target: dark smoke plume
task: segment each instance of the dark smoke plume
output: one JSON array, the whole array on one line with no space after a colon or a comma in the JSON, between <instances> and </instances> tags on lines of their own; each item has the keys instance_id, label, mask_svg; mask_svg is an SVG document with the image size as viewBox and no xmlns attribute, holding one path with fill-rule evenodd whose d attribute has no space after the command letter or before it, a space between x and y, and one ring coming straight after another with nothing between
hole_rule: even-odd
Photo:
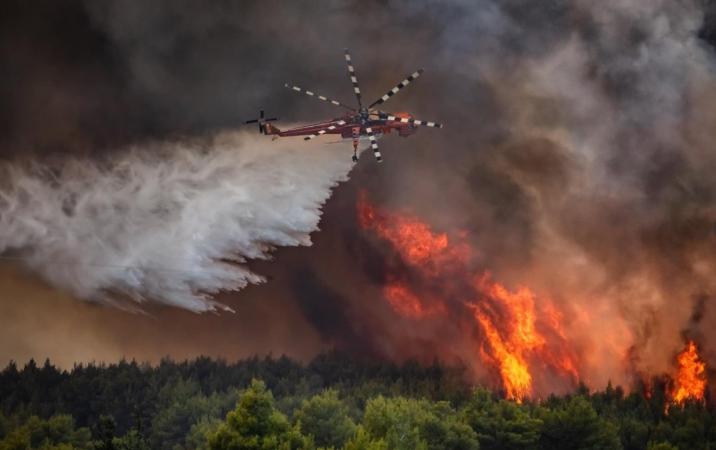
<instances>
[{"instance_id":1,"label":"dark smoke plume","mask_svg":"<svg viewBox=\"0 0 716 450\"><path fill-rule=\"evenodd\" d=\"M281 266L267 271L281 287L281 302L312 324L326 341L336 345L397 358L434 350L411 342L413 330L398 330L379 301L383 250L355 228L354 188L364 185L383 207L410 210L439 229L464 230L495 278L509 285L526 285L556 301L573 316L584 308L593 314L589 326L570 330L570 337L581 352L594 356L584 369L594 385L629 378L619 351L638 353L636 370L652 373L666 371L687 327L700 335L704 349L714 348L716 316L710 303L714 293L716 166L715 139L714 2L693 0L527 1L334 1L322 3L265 1L193 3L160 0L139 5L122 2L35 2L33 7L12 1L3 6L0 56L13 64L2 64L1 151L6 160L79 157L125 157L128 145L151 151L146 141L203 137L234 126L263 108L289 121L322 119L338 112L281 90L286 80L349 101L350 88L341 59L341 47L351 47L363 91L377 98L405 74L425 66L424 76L384 106L448 124L443 130L423 130L405 140L390 136L380 140L387 161L379 168L363 160L352 173L352 185L339 189L311 249L276 254ZM334 145L339 158L350 158L347 147ZM325 320L324 313L337 315L343 327ZM316 303L316 297L331 303L330 309Z\"/></svg>"}]
</instances>

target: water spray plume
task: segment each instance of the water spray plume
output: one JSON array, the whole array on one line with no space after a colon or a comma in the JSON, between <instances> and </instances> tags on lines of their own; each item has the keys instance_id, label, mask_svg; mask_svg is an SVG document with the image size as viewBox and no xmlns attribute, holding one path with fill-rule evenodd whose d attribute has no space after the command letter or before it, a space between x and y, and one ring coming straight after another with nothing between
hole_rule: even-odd
<instances>
[{"instance_id":1,"label":"water spray plume","mask_svg":"<svg viewBox=\"0 0 716 450\"><path fill-rule=\"evenodd\" d=\"M23 264L52 284L79 298L134 309L144 302L157 302L197 312L228 308L212 298L221 291L242 289L249 284L262 282L263 278L246 267L247 260L269 258L272 250L279 246L311 245L310 233L317 229L322 207L336 183L346 178L351 165L341 153L325 146L317 146L308 152L290 142L271 142L246 133L228 132L199 141L156 142L118 152L101 160L67 158L60 163L34 161L24 164L10 162L0 167L0 253L10 251Z\"/></svg>"}]
</instances>

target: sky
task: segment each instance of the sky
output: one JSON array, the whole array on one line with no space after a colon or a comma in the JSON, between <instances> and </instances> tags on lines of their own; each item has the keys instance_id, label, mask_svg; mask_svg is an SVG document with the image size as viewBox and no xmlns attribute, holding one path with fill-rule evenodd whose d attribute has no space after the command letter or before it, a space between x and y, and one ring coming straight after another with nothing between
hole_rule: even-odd
<instances>
[{"instance_id":1,"label":"sky","mask_svg":"<svg viewBox=\"0 0 716 450\"><path fill-rule=\"evenodd\" d=\"M588 326L570 336L577 349L608 353L613 343L627 360L588 369L596 383L628 379L629 373L666 371L686 336L698 340L708 362L716 357L713 307L716 235L714 130L716 90L713 40L713 2L692 0L525 1L327 1L198 2L158 0L143 3L40 0L32 4L10 0L0 15L0 226L0 363L47 357L69 368L75 361L111 361L123 357L154 361L166 356L181 359L203 354L233 359L254 354L287 354L304 360L330 348L391 359L445 356L437 335L416 335L414 324L393 321L380 301L390 251L356 224L356 199L362 190L383 209L416 215L436 230L461 231L479 254L478 267L509 287L526 286L557 303L571 317L579 307L595 307ZM364 97L378 98L407 74L424 67L423 76L384 105L446 124L442 130L424 129L406 139L388 135L379 141L386 162L377 166L368 153L352 168L350 145L283 140L275 142L240 124L263 110L280 117L279 127L334 117L339 111L283 88L287 81L348 103L352 96L341 53L350 47Z\"/></svg>"}]
</instances>

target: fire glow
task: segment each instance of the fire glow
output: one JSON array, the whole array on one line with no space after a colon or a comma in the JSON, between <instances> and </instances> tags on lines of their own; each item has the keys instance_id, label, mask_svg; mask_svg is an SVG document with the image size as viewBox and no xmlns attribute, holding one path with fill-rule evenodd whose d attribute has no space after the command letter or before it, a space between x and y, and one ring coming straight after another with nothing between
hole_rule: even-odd
<instances>
[{"instance_id":1,"label":"fire glow","mask_svg":"<svg viewBox=\"0 0 716 450\"><path fill-rule=\"evenodd\" d=\"M379 209L369 202L365 193L360 194L357 207L360 226L388 244L392 253L400 261L396 267L388 266L382 293L387 305L398 316L419 326L438 323L459 330L459 342L437 342L437 348L468 348L460 357L484 382L485 368L495 387L501 388L506 398L518 401L547 394L557 387L565 391L576 387L579 382L589 380L584 368L588 356L577 351L577 345L570 340L569 331L564 325L567 312L549 298L537 295L526 286L509 287L493 279L490 273L478 267L474 260L477 253L466 241L464 233L435 232L427 223L412 215ZM672 403L681 404L688 399L703 400L706 386L705 364L700 360L695 343L689 342L686 348L678 357L674 376L674 388L670 395ZM589 314L581 309L569 310L571 315Z\"/></svg>"},{"instance_id":2,"label":"fire glow","mask_svg":"<svg viewBox=\"0 0 716 450\"><path fill-rule=\"evenodd\" d=\"M458 238L454 240L445 233L436 233L427 224L412 216L378 211L362 193L358 205L358 216L361 227L372 231L381 239L389 242L394 250L416 279L411 284L398 277L388 277L382 293L395 314L410 320L435 320L454 321L456 316L469 322L461 324L468 330L466 337L475 357L496 375L507 398L519 401L534 394L534 377L556 377L571 385L575 385L579 378L577 357L570 352L560 323L561 314L551 302L544 300L545 310L537 308L536 296L529 288L521 287L513 291L493 280L489 274L471 267L472 248ZM426 286L424 290L416 291L414 284ZM445 284L461 285L453 290ZM429 289L439 285L441 289Z\"/></svg>"}]
</instances>

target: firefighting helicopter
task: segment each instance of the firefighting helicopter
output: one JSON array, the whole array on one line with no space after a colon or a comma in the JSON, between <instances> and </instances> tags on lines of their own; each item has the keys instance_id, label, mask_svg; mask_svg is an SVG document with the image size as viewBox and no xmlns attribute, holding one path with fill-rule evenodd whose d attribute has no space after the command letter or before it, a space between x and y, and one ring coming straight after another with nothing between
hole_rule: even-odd
<instances>
[{"instance_id":1,"label":"firefighting helicopter","mask_svg":"<svg viewBox=\"0 0 716 450\"><path fill-rule=\"evenodd\" d=\"M354 153L352 159L355 163L358 159L357 151L360 139L367 137L377 162L382 162L382 157L377 142L378 138L395 130L402 137L406 137L414 133L418 127L423 126L437 128L443 128L442 124L431 121L418 120L408 113L391 113L375 108L381 105L420 76L424 69L420 69L409 75L384 95L366 107L362 102L361 93L349 50L345 48L345 60L355 96L357 100L357 109L335 100L291 84L285 84L285 87L295 91L348 110L346 114L340 117L317 123L285 130L281 130L270 123L278 118L265 118L264 111L260 111L259 118L246 121L246 124L257 123L260 133L277 137L305 136L304 140L308 141L325 134L340 134L343 139L352 139Z\"/></svg>"}]
</instances>

